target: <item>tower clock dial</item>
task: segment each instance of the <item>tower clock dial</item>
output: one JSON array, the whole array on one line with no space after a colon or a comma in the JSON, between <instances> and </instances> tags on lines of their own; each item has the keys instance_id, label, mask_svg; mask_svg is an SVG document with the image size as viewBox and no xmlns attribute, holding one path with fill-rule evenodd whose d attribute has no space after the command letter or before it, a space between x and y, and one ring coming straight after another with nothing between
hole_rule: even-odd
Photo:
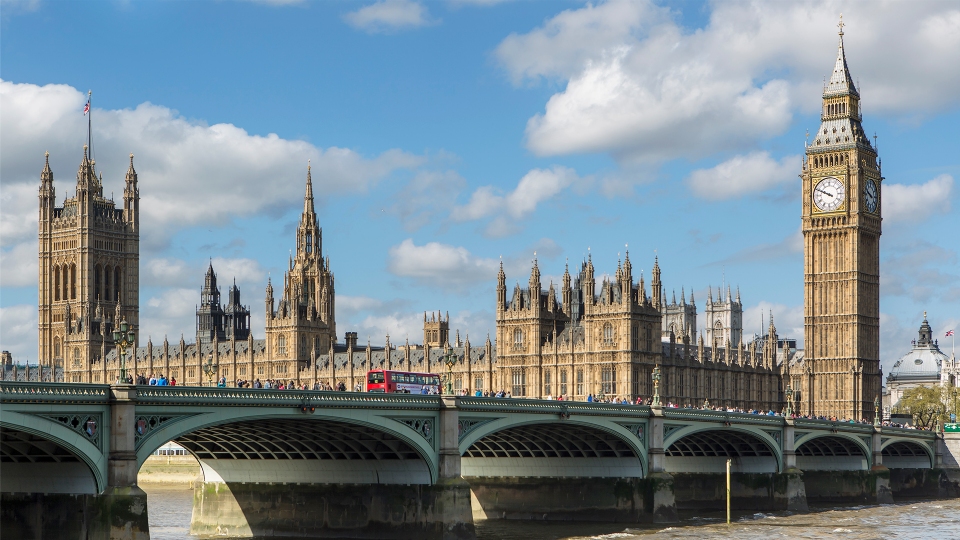
<instances>
[{"instance_id":1,"label":"tower clock dial","mask_svg":"<svg viewBox=\"0 0 960 540\"><path fill-rule=\"evenodd\" d=\"M814 202L819 210L824 211L833 211L839 208L842 204L845 192L844 184L838 179L834 177L828 177L821 180L815 187L813 197Z\"/></svg>"},{"instance_id":2,"label":"tower clock dial","mask_svg":"<svg viewBox=\"0 0 960 540\"><path fill-rule=\"evenodd\" d=\"M877 207L877 188L875 182L872 180L867 180L864 190L864 198L866 209L871 213L876 211Z\"/></svg>"}]
</instances>

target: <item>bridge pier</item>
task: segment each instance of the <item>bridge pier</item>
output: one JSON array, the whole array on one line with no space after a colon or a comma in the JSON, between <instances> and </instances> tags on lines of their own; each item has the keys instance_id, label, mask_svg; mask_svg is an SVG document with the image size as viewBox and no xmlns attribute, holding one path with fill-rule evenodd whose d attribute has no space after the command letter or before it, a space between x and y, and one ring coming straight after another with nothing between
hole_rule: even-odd
<instances>
[{"instance_id":1,"label":"bridge pier","mask_svg":"<svg viewBox=\"0 0 960 540\"><path fill-rule=\"evenodd\" d=\"M890 470L882 464L882 441L880 428L875 426L872 434L871 441L873 460L873 465L870 471L870 478L874 487L877 504L894 504L890 483Z\"/></svg>"},{"instance_id":2,"label":"bridge pier","mask_svg":"<svg viewBox=\"0 0 960 540\"><path fill-rule=\"evenodd\" d=\"M664 426L664 418L663 409L659 406L651 407L650 428L651 428L648 452L649 473L647 478L648 482L648 496L651 501L649 507L654 523L670 523L677 522L678 518L673 476L665 471Z\"/></svg>"}]
</instances>

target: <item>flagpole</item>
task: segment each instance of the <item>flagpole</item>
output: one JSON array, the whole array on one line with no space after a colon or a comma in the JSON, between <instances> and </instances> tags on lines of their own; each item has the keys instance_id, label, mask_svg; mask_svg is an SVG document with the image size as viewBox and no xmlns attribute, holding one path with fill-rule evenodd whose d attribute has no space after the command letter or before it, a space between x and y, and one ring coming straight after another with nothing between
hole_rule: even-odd
<instances>
[{"instance_id":1,"label":"flagpole","mask_svg":"<svg viewBox=\"0 0 960 540\"><path fill-rule=\"evenodd\" d=\"M91 104L92 96L92 90L88 90L88 108L89 106L88 115L88 145L89 153L92 159L91 135L92 119L92 108Z\"/></svg>"}]
</instances>

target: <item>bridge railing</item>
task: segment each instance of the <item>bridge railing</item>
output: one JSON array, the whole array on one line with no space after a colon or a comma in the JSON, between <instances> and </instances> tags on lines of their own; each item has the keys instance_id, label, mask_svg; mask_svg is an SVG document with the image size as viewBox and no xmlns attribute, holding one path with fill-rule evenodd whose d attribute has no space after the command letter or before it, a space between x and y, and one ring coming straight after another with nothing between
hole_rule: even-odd
<instances>
[{"instance_id":1,"label":"bridge railing","mask_svg":"<svg viewBox=\"0 0 960 540\"><path fill-rule=\"evenodd\" d=\"M110 395L109 385L91 384L41 383L0 381L0 402L18 403L48 403L52 402L85 403L108 403Z\"/></svg>"},{"instance_id":2,"label":"bridge railing","mask_svg":"<svg viewBox=\"0 0 960 540\"><path fill-rule=\"evenodd\" d=\"M650 407L625 404L608 403L528 399L473 397L459 397L457 408L462 411L479 411L545 414L583 414L597 416L608 415L646 417L650 417Z\"/></svg>"},{"instance_id":3,"label":"bridge railing","mask_svg":"<svg viewBox=\"0 0 960 540\"><path fill-rule=\"evenodd\" d=\"M171 404L263 406L291 405L330 408L364 407L400 409L438 410L440 406L440 397L433 395L369 393L299 390L220 388L203 387L137 386L137 402L144 404Z\"/></svg>"}]
</instances>

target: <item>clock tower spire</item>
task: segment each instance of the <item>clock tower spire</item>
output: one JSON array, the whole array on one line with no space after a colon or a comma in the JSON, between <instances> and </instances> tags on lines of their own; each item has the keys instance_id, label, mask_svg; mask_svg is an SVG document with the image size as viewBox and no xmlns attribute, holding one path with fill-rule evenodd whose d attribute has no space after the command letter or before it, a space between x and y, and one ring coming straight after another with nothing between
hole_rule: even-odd
<instances>
[{"instance_id":1,"label":"clock tower spire","mask_svg":"<svg viewBox=\"0 0 960 540\"><path fill-rule=\"evenodd\" d=\"M810 373L801 389L806 413L854 419L873 418L873 399L879 396L881 383L879 360L879 240L881 233L881 178L876 151L861 126L860 96L851 76L845 55L841 15L837 60L822 95L821 126L807 147L802 172L802 229L804 240L804 337L805 359Z\"/></svg>"}]
</instances>

